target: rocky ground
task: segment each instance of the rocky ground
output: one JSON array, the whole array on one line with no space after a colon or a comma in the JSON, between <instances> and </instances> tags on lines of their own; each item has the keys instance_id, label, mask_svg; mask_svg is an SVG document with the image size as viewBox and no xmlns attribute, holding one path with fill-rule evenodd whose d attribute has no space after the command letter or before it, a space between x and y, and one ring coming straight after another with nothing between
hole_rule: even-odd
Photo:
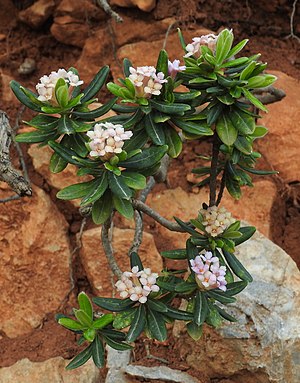
<instances>
[{"instance_id":1,"label":"rocky ground","mask_svg":"<svg viewBox=\"0 0 300 383\"><path fill-rule=\"evenodd\" d=\"M263 155L259 167L279 170L279 175L254 179L255 187L244 191L243 200L234 202L225 193L224 204L237 218L245 220L256 226L265 237L258 236L253 240L251 253L245 248L242 254L261 254L261 270L251 270L256 282L240 299L239 306L234 308L241 318L237 327L224 327L219 334L206 328L203 340L197 346L189 340L180 328L175 329L168 342L160 344L142 340L138 342L133 362L142 365L164 365L187 373L200 383L296 383L299 379L299 333L295 326L299 317L299 272L290 257L299 265L300 227L300 187L299 138L300 103L298 95L300 71L299 40L287 37L290 33L291 2L282 0L241 2L234 0L225 2L142 0L116 0L109 2L123 19L123 23L116 23L91 0L61 0L18 1L2 0L0 10L0 53L1 109L8 113L12 127L24 129L19 120L31 118L31 111L24 111L9 89L9 81L13 78L32 89L42 75L61 67L75 66L84 80L88 82L103 64L111 64L111 78L116 79L121 72L120 63L128 56L135 65L154 65L160 49L165 45L172 59L182 57L175 28L180 26L187 40L211 30L216 31L223 27L231 27L239 39L251 37L247 54L261 52L263 61L269 62L269 72L279 77L276 86L286 91L286 98L281 103L269 105L269 114L263 114L261 122L271 130L258 149ZM34 196L0 205L0 285L2 293L0 299L0 383L64 382L69 383L104 383L107 370L99 371L90 364L74 373L64 371L65 362L78 351L73 335L58 326L53 315L59 311L69 314L78 292L83 290L91 294L109 295L112 288L111 276L105 272L106 262L100 244L100 229L87 220L81 237L82 219L78 212L78 203L58 201L55 196L58 190L76 181L75 170L70 166L60 174L53 175L47 170L50 151L23 145L22 149ZM206 154L207 148L194 142L187 143L181 157L171 162L168 185L158 185L148 199L149 204L168 219L175 215L184 220L193 216L198 206L207 199L207 190L198 188L190 170L197 165L196 155ZM185 236L168 232L148 218L141 254L154 270L162 267L159 251L183 246ZM119 218L114 238L117 259L124 268L127 263L125 254L133 234L132 223ZM13 194L8 187L0 182L0 200ZM130 377L129 382L164 382L160 376L154 380ZM294 32L299 34L299 6L295 13ZM17 152L14 148L12 154L16 168L20 166ZM258 292L267 292L268 299L263 301ZM180 262L166 265L181 269ZM99 101L107 100L108 95L104 91ZM263 323L269 312L273 314L270 321ZM149 353L161 360L148 359ZM281 247L286 253L273 244L268 239Z\"/></svg>"}]
</instances>

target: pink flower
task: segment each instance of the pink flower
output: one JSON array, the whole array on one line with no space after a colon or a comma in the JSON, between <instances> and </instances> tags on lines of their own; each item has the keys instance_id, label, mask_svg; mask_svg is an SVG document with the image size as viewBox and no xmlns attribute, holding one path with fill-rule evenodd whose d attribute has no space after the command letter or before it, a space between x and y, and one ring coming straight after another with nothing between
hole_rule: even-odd
<instances>
[{"instance_id":1,"label":"pink flower","mask_svg":"<svg viewBox=\"0 0 300 383\"><path fill-rule=\"evenodd\" d=\"M177 73L186 69L186 66L180 66L180 60L176 60L176 58L172 63L169 59L168 62L168 74L173 78L175 78Z\"/></svg>"},{"instance_id":2,"label":"pink flower","mask_svg":"<svg viewBox=\"0 0 300 383\"><path fill-rule=\"evenodd\" d=\"M163 84L168 81L164 77L164 73L160 72L156 74L156 68L152 66L144 66L142 67L137 67L136 69L132 67L129 68L130 74L129 79L135 87L136 93L136 97L143 97L148 98L152 95L160 95Z\"/></svg>"}]
</instances>

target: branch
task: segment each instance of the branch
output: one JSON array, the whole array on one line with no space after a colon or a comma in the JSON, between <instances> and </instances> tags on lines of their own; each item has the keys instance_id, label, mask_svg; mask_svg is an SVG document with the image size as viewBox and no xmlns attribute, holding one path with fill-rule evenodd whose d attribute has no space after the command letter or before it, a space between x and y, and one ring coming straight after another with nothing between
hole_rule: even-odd
<instances>
[{"instance_id":1,"label":"branch","mask_svg":"<svg viewBox=\"0 0 300 383\"><path fill-rule=\"evenodd\" d=\"M217 172L218 164L218 158L219 154L220 142L216 133L215 132L213 139L212 158L211 163L209 190L210 188L209 196L209 206L214 206L216 203L216 190L217 180L218 170Z\"/></svg>"},{"instance_id":2,"label":"branch","mask_svg":"<svg viewBox=\"0 0 300 383\"><path fill-rule=\"evenodd\" d=\"M119 278L123 275L114 257L114 251L112 246L112 242L110 233L112 221L113 213L105 222L102 227L101 234L102 245L108 262L111 270L112 270L113 274L117 276Z\"/></svg>"},{"instance_id":3,"label":"branch","mask_svg":"<svg viewBox=\"0 0 300 383\"><path fill-rule=\"evenodd\" d=\"M295 36L294 29L294 19L296 11L296 7L298 0L294 0L293 5L293 7L290 19L290 33L287 37L286 35L286 39L290 38L294 38L299 42L300 42L300 38L296 35Z\"/></svg>"},{"instance_id":4,"label":"branch","mask_svg":"<svg viewBox=\"0 0 300 383\"><path fill-rule=\"evenodd\" d=\"M255 89L256 90L252 93L265 105L280 101L281 100L286 96L286 94L283 90L276 88L271 85L267 87ZM244 98L242 98L238 100L247 104L251 104L251 102L247 99L243 97Z\"/></svg>"},{"instance_id":5,"label":"branch","mask_svg":"<svg viewBox=\"0 0 300 383\"><path fill-rule=\"evenodd\" d=\"M152 218L157 222L171 231L182 232L186 232L177 224L172 222L161 216L155 211L143 202L137 199L132 199L132 206L137 210L141 211L146 214Z\"/></svg>"},{"instance_id":6,"label":"branch","mask_svg":"<svg viewBox=\"0 0 300 383\"><path fill-rule=\"evenodd\" d=\"M111 6L110 6L106 0L97 0L98 5L103 9L105 13L106 13L116 20L116 22L123 22L123 20L121 16L119 14L112 10Z\"/></svg>"},{"instance_id":7,"label":"branch","mask_svg":"<svg viewBox=\"0 0 300 383\"><path fill-rule=\"evenodd\" d=\"M220 188L219 191L216 203L216 205L217 207L220 203L222 199L224 190L225 189L226 177L226 169L224 169L221 180Z\"/></svg>"},{"instance_id":8,"label":"branch","mask_svg":"<svg viewBox=\"0 0 300 383\"><path fill-rule=\"evenodd\" d=\"M10 126L8 118L5 112L0 111L0 146L1 150L0 155L0 180L5 182L20 196L32 196L32 190L29 183L13 166L10 159L9 151L12 139L13 133L12 129Z\"/></svg>"}]
</instances>

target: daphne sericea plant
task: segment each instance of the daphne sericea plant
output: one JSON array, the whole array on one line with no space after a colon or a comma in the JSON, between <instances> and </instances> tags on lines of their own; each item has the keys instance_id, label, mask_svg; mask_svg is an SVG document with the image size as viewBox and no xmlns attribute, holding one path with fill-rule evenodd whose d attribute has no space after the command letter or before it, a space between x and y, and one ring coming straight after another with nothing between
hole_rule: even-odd
<instances>
[{"instance_id":1,"label":"daphne sericea plant","mask_svg":"<svg viewBox=\"0 0 300 383\"><path fill-rule=\"evenodd\" d=\"M78 344L86 342L88 346L72 360L67 368L76 368L92 358L98 367L104 366L105 344L118 350L131 349L131 345L142 333L149 338L164 341L168 335L168 327L175 320L183 321L190 336L196 340L201 336L204 323L214 327L219 327L223 320L236 321L224 308L228 304L235 302L235 297L253 279L235 254L235 247L249 239L256 232L253 226L244 227L220 204L225 187L233 198L240 199L242 186L252 186L251 174L267 175L275 172L254 169L260 154L253 150L254 141L265 136L267 128L255 125L259 110L266 111L265 107L255 95L256 88L265 88L275 82L275 77L264 73L267 64L259 62L259 55L244 57L239 54L246 44L246 39L234 46L232 30L225 29L217 36L213 34L196 37L187 46L180 31L179 36L184 51L182 64L179 60L169 61L166 50L160 52L156 66L134 66L128 59L124 60L124 78L117 83L108 82L107 88L115 97L96 110L90 110L89 105L96 101L95 97L105 83L109 72L109 67L102 68L88 86L81 90L83 84L74 68L59 70L41 78L36 87L37 94L12 81L11 86L18 100L39 114L26 124L36 129L16 136L17 141L51 146L54 152L50 162L51 172L60 172L70 163L78 168L78 176L89 175L91 180L71 185L58 192L57 197L64 200L81 198L81 206L86 207L96 224L102 224L102 240L109 264L118 279L115 284L117 298L95 297L93 302L108 313L95 315L90 299L82 291L78 297L79 309L74 309L75 320L58 314L58 323L79 335ZM198 215L185 222L175 216L175 222L168 221L146 205L145 201L161 169L161 159L178 157L186 140L196 140L199 145L206 139L213 145L209 166L198 167L192 171L205 178L198 185L209 184L209 201L198 207ZM162 257L186 261L186 268L180 271L152 270L143 264L138 254L143 229L141 212L147 214L168 229L189 234L185 247L162 252ZM134 241L129 251L130 269L122 273L114 258L109 234L115 211L129 219L134 217L136 226ZM117 113L112 118L103 115L111 109ZM184 309L178 309L178 297L185 302ZM178 85L184 85L187 91L177 91Z\"/></svg>"}]
</instances>

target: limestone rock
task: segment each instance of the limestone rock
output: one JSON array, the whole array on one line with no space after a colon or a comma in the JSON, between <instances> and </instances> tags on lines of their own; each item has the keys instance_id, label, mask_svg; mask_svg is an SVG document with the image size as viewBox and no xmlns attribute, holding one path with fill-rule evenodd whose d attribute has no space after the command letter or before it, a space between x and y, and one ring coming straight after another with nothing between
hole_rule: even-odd
<instances>
[{"instance_id":1,"label":"limestone rock","mask_svg":"<svg viewBox=\"0 0 300 383\"><path fill-rule=\"evenodd\" d=\"M67 45L73 45L82 48L84 45L85 41L88 37L89 33L89 25L82 20L76 19L70 16L66 15L66 16L55 17L54 22L51 27L51 33L55 38L58 41Z\"/></svg>"},{"instance_id":2,"label":"limestone rock","mask_svg":"<svg viewBox=\"0 0 300 383\"><path fill-rule=\"evenodd\" d=\"M116 5L122 7L137 7L143 11L148 12L150 12L155 8L156 4L156 0L111 0L110 3L112 5Z\"/></svg>"},{"instance_id":3,"label":"limestone rock","mask_svg":"<svg viewBox=\"0 0 300 383\"><path fill-rule=\"evenodd\" d=\"M0 383L56 383L99 383L99 370L92 361L87 362L85 365L75 370L67 371L64 367L70 362L60 357L52 358L43 362L32 362L26 358L21 360L9 367L2 368L0 371Z\"/></svg>"},{"instance_id":4,"label":"limestone rock","mask_svg":"<svg viewBox=\"0 0 300 383\"><path fill-rule=\"evenodd\" d=\"M103 296L110 297L112 293L112 286L111 273L101 243L101 228L98 227L84 232L82 238L82 247L80 251L81 259L89 280L93 287L95 292ZM122 271L130 270L130 265L128 253L134 234L134 230L114 228L113 237L113 245L115 252L115 257L118 264ZM139 254L145 267L149 267L154 271L161 271L162 267L162 259L156 248L153 236L150 234L144 232L142 244L139 251Z\"/></svg>"},{"instance_id":5,"label":"limestone rock","mask_svg":"<svg viewBox=\"0 0 300 383\"><path fill-rule=\"evenodd\" d=\"M39 326L45 314L56 310L69 290L69 274L70 252L67 234L67 224L64 218L43 190L33 186L33 196L10 202L0 205L0 266L1 270L0 281L1 296L0 301L0 329L9 337L13 338L26 333ZM11 195L11 191L2 183L0 187L1 199Z\"/></svg>"},{"instance_id":6,"label":"limestone rock","mask_svg":"<svg viewBox=\"0 0 300 383\"><path fill-rule=\"evenodd\" d=\"M20 20L28 25L33 28L37 28L41 27L48 18L49 18L53 11L55 7L55 1L53 0L39 0L32 5L19 13L19 18Z\"/></svg>"},{"instance_id":7,"label":"limestone rock","mask_svg":"<svg viewBox=\"0 0 300 383\"><path fill-rule=\"evenodd\" d=\"M295 263L288 254L261 234L257 232L251 239L238 247L238 257L252 275L254 280L244 291L237 296L237 302L228 305L229 311L239 320L235 323L225 324L218 330L205 329L203 338L196 343L185 334L178 339L177 346L182 356L190 366L202 372L207 379L233 377L247 373L253 376L252 382L298 383L300 374L299 354L300 350L300 273ZM240 379L244 382L248 380Z\"/></svg>"},{"instance_id":8,"label":"limestone rock","mask_svg":"<svg viewBox=\"0 0 300 383\"><path fill-rule=\"evenodd\" d=\"M67 15L73 18L84 21L91 19L101 21L99 20L103 20L108 17L105 12L101 8L97 6L93 0L76 0L76 2L72 0L62 0L57 7L55 11L55 16L63 16Z\"/></svg>"},{"instance_id":9,"label":"limestone rock","mask_svg":"<svg viewBox=\"0 0 300 383\"><path fill-rule=\"evenodd\" d=\"M257 140L257 144L259 149L264 155L268 162L272 165L274 169L279 171L279 176L286 182L299 181L300 178L298 156L299 158L299 138L298 123L300 119L300 101L298 96L299 82L298 80L278 71L271 72L279 78L275 83L276 87L282 89L286 92L286 97L278 103L268 105L269 113L264 115L262 119L259 123L265 126L270 130L265 140Z\"/></svg>"}]
</instances>

